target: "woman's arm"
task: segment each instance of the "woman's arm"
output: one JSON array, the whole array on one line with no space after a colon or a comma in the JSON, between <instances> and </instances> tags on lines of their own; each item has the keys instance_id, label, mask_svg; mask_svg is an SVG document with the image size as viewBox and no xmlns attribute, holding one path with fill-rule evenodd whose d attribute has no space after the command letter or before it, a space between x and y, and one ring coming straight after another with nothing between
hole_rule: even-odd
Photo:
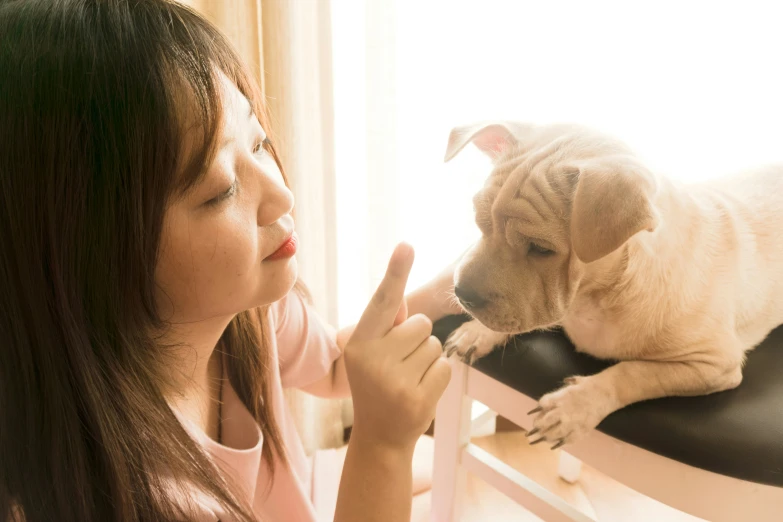
<instances>
[{"instance_id":1,"label":"woman's arm","mask_svg":"<svg viewBox=\"0 0 783 522\"><path fill-rule=\"evenodd\" d=\"M389 448L368 442L360 433L352 433L348 447L340 484L334 522L393 522L410 520L412 497L412 467L413 449Z\"/></svg>"},{"instance_id":2,"label":"woman's arm","mask_svg":"<svg viewBox=\"0 0 783 522\"><path fill-rule=\"evenodd\" d=\"M438 341L431 338L432 322L421 316L406 317L404 289L413 259L413 252L410 247L402 245L395 250L384 278L358 323L344 351L349 379L354 389L355 422L344 465L334 522L409 522L411 513L412 491L412 461L417 441L431 423L437 403L451 378L451 367L441 356L442 347Z\"/></svg>"},{"instance_id":3,"label":"woman's arm","mask_svg":"<svg viewBox=\"0 0 783 522\"><path fill-rule=\"evenodd\" d=\"M351 392L349 387L345 365L344 355L340 355L334 362L328 374L318 381L303 388L303 391L322 398L346 398L351 396ZM353 332L355 325L351 325L338 331L336 340L340 350L344 349Z\"/></svg>"}]
</instances>

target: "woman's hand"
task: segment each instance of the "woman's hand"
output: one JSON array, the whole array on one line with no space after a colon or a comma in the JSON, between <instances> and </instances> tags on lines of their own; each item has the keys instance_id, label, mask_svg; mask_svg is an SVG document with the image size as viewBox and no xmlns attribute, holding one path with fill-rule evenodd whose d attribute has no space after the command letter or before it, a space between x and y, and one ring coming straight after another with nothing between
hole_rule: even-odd
<instances>
[{"instance_id":1,"label":"woman's hand","mask_svg":"<svg viewBox=\"0 0 783 522\"><path fill-rule=\"evenodd\" d=\"M465 313L454 295L453 281L455 269L459 262L458 258L428 283L407 295L400 303L393 325L397 326L408 318L408 314L414 315L423 314L434 322L445 316ZM308 392L318 396L328 398L349 397L351 394L345 366L345 359L344 355L336 360L329 374L322 379L303 389ZM336 341L339 347L344 351L352 336L356 325L352 325L342 328L337 332Z\"/></svg>"},{"instance_id":2,"label":"woman's hand","mask_svg":"<svg viewBox=\"0 0 783 522\"><path fill-rule=\"evenodd\" d=\"M451 368L442 355L441 343L432 334L432 321L420 313L407 319L404 291L413 261L413 252L410 246L402 244L393 253L385 276L354 330L344 350L345 366L354 402L354 422L352 436L385 447L403 449L413 448L419 436L425 432L433 419L437 403L450 379Z\"/></svg>"},{"instance_id":3,"label":"woman's hand","mask_svg":"<svg viewBox=\"0 0 783 522\"><path fill-rule=\"evenodd\" d=\"M432 421L437 403L450 380L451 367L441 355L441 343L431 335L432 323L427 317L418 314L408 319L404 290L413 260L413 252L410 246L400 244L393 254L384 278L355 328L344 350L345 367L353 396L354 408L354 422L340 485L334 522L409 522L411 513L412 491L412 460L416 442Z\"/></svg>"}]
</instances>

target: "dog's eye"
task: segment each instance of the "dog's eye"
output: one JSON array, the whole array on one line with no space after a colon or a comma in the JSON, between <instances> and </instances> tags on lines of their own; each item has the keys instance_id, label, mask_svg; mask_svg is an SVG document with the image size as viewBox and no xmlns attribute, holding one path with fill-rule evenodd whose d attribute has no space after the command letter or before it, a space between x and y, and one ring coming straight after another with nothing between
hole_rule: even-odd
<instances>
[{"instance_id":1,"label":"dog's eye","mask_svg":"<svg viewBox=\"0 0 783 522\"><path fill-rule=\"evenodd\" d=\"M533 242L529 244L528 254L543 257L552 255L555 253L553 250L545 248Z\"/></svg>"}]
</instances>

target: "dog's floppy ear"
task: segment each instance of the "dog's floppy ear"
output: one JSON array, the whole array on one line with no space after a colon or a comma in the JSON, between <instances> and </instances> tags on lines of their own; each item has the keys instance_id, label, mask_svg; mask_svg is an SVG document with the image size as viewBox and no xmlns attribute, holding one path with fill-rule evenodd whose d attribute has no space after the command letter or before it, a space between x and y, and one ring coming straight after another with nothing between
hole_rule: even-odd
<instances>
[{"instance_id":1,"label":"dog's floppy ear","mask_svg":"<svg viewBox=\"0 0 783 522\"><path fill-rule=\"evenodd\" d=\"M633 236L642 231L652 231L658 226L658 216L652 202L655 186L655 181L651 172L631 156L611 156L580 162L572 168L578 169L577 184L572 206L571 227L571 241L575 253L581 261L588 263L598 260L615 251Z\"/></svg>"},{"instance_id":2,"label":"dog's floppy ear","mask_svg":"<svg viewBox=\"0 0 783 522\"><path fill-rule=\"evenodd\" d=\"M473 142L481 151L490 156L493 160L510 146L518 143L509 125L503 122L484 122L453 128L450 134L444 161L448 162L469 143Z\"/></svg>"}]
</instances>

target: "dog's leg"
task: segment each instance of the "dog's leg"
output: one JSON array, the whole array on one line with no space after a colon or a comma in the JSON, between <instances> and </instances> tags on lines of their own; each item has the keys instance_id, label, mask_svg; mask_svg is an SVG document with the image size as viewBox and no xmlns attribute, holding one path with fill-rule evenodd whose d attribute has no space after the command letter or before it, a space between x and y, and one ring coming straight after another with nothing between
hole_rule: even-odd
<instances>
[{"instance_id":1,"label":"dog's leg","mask_svg":"<svg viewBox=\"0 0 783 522\"><path fill-rule=\"evenodd\" d=\"M621 362L593 376L583 377L577 376L568 378L564 387L542 397L537 408L530 413L538 414L528 435L536 442L548 441L558 447L565 443L574 442L594 428L610 413L635 402L668 396L689 396L704 395L737 387L742 380L741 359L729 361L725 353L713 356L702 353L700 359L671 361L627 361Z\"/></svg>"},{"instance_id":2,"label":"dog's leg","mask_svg":"<svg viewBox=\"0 0 783 522\"><path fill-rule=\"evenodd\" d=\"M444 345L443 348L447 355L450 356L456 353L465 363L470 364L477 359L486 355L491 352L494 347L505 344L509 338L509 335L496 332L488 328L475 319L462 324L449 336Z\"/></svg>"}]
</instances>

